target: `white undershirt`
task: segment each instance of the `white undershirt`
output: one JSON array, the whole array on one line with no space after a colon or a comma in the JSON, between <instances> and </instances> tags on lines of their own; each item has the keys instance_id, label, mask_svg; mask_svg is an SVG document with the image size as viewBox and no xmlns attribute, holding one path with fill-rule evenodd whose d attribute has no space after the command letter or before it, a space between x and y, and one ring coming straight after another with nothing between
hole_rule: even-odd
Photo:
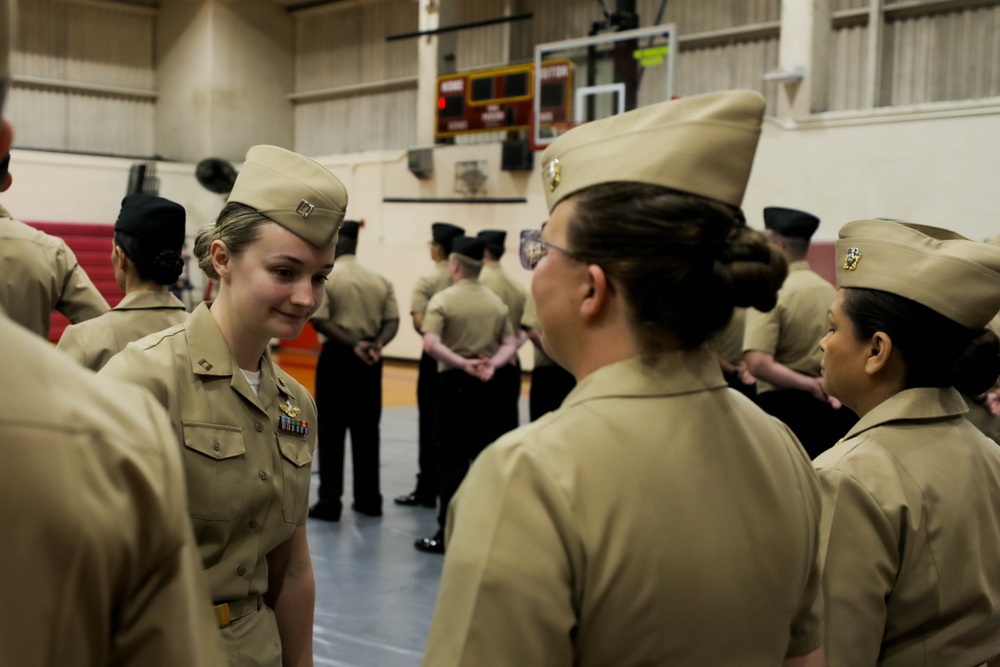
<instances>
[{"instance_id":1,"label":"white undershirt","mask_svg":"<svg viewBox=\"0 0 1000 667\"><path fill-rule=\"evenodd\" d=\"M241 368L241 371L254 392L255 396L259 397L259 391L261 383L261 371L248 371Z\"/></svg>"}]
</instances>

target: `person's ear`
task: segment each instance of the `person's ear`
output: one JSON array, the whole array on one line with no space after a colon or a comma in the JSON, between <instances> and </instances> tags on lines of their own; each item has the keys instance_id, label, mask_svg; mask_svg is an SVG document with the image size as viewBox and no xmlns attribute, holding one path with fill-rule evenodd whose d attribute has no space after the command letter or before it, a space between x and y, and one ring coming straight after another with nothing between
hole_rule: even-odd
<instances>
[{"instance_id":1,"label":"person's ear","mask_svg":"<svg viewBox=\"0 0 1000 667\"><path fill-rule=\"evenodd\" d=\"M113 251L112 260L116 268L117 268L121 271L125 271L127 267L127 259L121 247L115 244Z\"/></svg>"},{"instance_id":2,"label":"person's ear","mask_svg":"<svg viewBox=\"0 0 1000 667\"><path fill-rule=\"evenodd\" d=\"M605 312L610 298L613 293L613 289L610 280L604 270L596 264L589 264L587 268L584 284L580 287L584 293L580 308L581 315L585 321L598 318Z\"/></svg>"},{"instance_id":3,"label":"person's ear","mask_svg":"<svg viewBox=\"0 0 1000 667\"><path fill-rule=\"evenodd\" d=\"M227 278L231 272L232 268L232 257L228 251L228 248L223 241L217 239L211 242L210 250L213 266L220 279Z\"/></svg>"},{"instance_id":4,"label":"person's ear","mask_svg":"<svg viewBox=\"0 0 1000 667\"><path fill-rule=\"evenodd\" d=\"M867 357L865 367L865 372L869 375L875 375L886 369L892 357L893 349L892 341L886 333L878 331L870 338L867 348Z\"/></svg>"}]
</instances>

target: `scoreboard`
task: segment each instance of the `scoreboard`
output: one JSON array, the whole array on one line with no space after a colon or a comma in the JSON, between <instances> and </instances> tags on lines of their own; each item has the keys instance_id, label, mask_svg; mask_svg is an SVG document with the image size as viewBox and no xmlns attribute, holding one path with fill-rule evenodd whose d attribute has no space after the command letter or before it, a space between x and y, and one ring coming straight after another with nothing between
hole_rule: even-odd
<instances>
[{"instance_id":1,"label":"scoreboard","mask_svg":"<svg viewBox=\"0 0 1000 667\"><path fill-rule=\"evenodd\" d=\"M437 80L436 138L450 137L468 133L530 129L535 87L534 76L540 76L541 92L539 122L546 125L570 121L573 84L573 65L569 58L542 62L537 74L533 63L440 76Z\"/></svg>"}]
</instances>

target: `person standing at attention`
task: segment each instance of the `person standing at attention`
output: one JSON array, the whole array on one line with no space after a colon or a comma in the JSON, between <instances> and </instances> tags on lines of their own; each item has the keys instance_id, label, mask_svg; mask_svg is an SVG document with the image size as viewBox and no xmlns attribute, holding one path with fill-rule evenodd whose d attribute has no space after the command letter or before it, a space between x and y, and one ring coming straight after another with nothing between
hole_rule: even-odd
<instances>
[{"instance_id":1,"label":"person standing at attention","mask_svg":"<svg viewBox=\"0 0 1000 667\"><path fill-rule=\"evenodd\" d=\"M787 268L783 256L758 232L739 224L738 214L761 128L766 100L756 91L726 91L660 103L582 125L557 138L544 152L542 173L551 217L544 229L522 237L522 262L535 270L532 282L546 350L579 381L559 409L489 445L475 462L450 506L444 568L423 664L427 667L498 665L592 666L649 665L736 667L821 665L823 625L819 559L820 491L808 458L789 429L727 386L713 350L703 344L730 319L733 306L773 307Z\"/></svg>"},{"instance_id":2,"label":"person standing at attention","mask_svg":"<svg viewBox=\"0 0 1000 667\"><path fill-rule=\"evenodd\" d=\"M202 228L195 241L195 254L203 271L220 285L217 299L199 305L184 323L140 340L111 359L100 374L126 379L149 390L168 411L183 446L188 492L188 507L212 593L220 635L224 639L229 666L296 667L312 665L312 639L315 587L306 531L312 456L316 446L316 407L307 390L273 363L268 347L272 338L295 339L322 302L324 283L333 266L337 234L345 215L348 195L340 181L321 164L279 147L263 145L250 148L226 204L215 223Z\"/></svg>"},{"instance_id":3,"label":"person standing at attention","mask_svg":"<svg viewBox=\"0 0 1000 667\"><path fill-rule=\"evenodd\" d=\"M309 517L329 521L338 521L342 510L343 474L346 433L350 431L353 473L354 511L369 516L382 516L382 502L379 476L380 454L380 422L382 406L382 350L397 334L399 322L398 308L392 285L387 279L356 262L356 252L360 225L356 220L344 221L338 241L335 266L326 283L323 304L310 321L324 339L316 371L316 393L317 409L324 419L319 435L320 484L317 504L310 509Z\"/></svg>"},{"instance_id":4,"label":"person standing at attention","mask_svg":"<svg viewBox=\"0 0 1000 667\"><path fill-rule=\"evenodd\" d=\"M506 232L501 230L483 230L476 235L484 242L483 267L480 273L479 281L498 296L507 307L513 330L518 338L518 348L527 338L527 334L522 331L522 320L527 298L526 290L503 270L500 261L505 251ZM504 432L518 427L520 421L519 412L519 404L521 393L521 363L516 353L510 365L496 370L495 381L497 408L506 414Z\"/></svg>"},{"instance_id":5,"label":"person standing at attention","mask_svg":"<svg viewBox=\"0 0 1000 667\"><path fill-rule=\"evenodd\" d=\"M4 207L0 204L0 308L14 321L47 340L49 336L52 311L58 311L67 317L71 323L78 323L98 316L109 310L109 306L77 260L73 252L63 239L45 233L13 218ZM9 173L10 154L0 155L0 192L6 191L13 181Z\"/></svg>"},{"instance_id":6,"label":"person standing at attention","mask_svg":"<svg viewBox=\"0 0 1000 667\"><path fill-rule=\"evenodd\" d=\"M417 382L418 424L418 474L414 491L394 498L395 504L435 508L439 490L434 424L438 390L437 361L424 350L420 358ZM421 277L413 289L411 300L411 319L415 331L422 336L422 326L427 306L433 296L449 286L448 261L453 239L463 235L465 230L449 223L436 222L431 227L430 255L435 264L434 271Z\"/></svg>"},{"instance_id":7,"label":"person standing at attention","mask_svg":"<svg viewBox=\"0 0 1000 667\"><path fill-rule=\"evenodd\" d=\"M435 427L439 473L440 504L438 511L438 530L433 536L417 540L415 546L419 551L443 554L445 522L451 498L465 476L470 464L484 448L505 432L506 416L491 400L497 391L489 384L494 381L496 370L509 364L517 349L517 339L512 329L506 306L496 295L478 281L484 250L483 241L477 238L462 236L453 240L448 269L452 285L434 296L428 306L424 324L424 350L439 362L438 370L440 381Z\"/></svg>"},{"instance_id":8,"label":"person standing at attention","mask_svg":"<svg viewBox=\"0 0 1000 667\"><path fill-rule=\"evenodd\" d=\"M92 370L99 371L111 357L121 351L128 343L183 322L187 316L186 306L168 290L180 275L183 265L181 254L185 235L185 210L179 204L157 196L138 193L124 197L116 224L111 260L116 281L125 296L115 308L93 319L66 327L56 347Z\"/></svg>"},{"instance_id":9,"label":"person standing at attention","mask_svg":"<svg viewBox=\"0 0 1000 667\"><path fill-rule=\"evenodd\" d=\"M843 226L836 244L838 291L828 313L828 332L820 342L824 390L860 416L843 440L814 460L821 482L823 510L821 538L828 666L926 667L1000 666L1000 449L964 417L967 407L960 394L977 395L993 385L1000 374L1000 339L986 327L1000 309L1000 250L937 227L884 220L859 220Z\"/></svg>"},{"instance_id":10,"label":"person standing at attention","mask_svg":"<svg viewBox=\"0 0 1000 667\"><path fill-rule=\"evenodd\" d=\"M757 379L758 403L765 411L781 420L790 427L813 459L841 438L856 420L854 413L840 409L840 403L823 392L820 374L820 352L817 344L826 330L826 311L836 291L832 285L812 270L806 258L811 238L821 221L807 212L787 208L769 207L764 209L765 235L783 251L789 262L789 274L779 293L777 306L767 313L752 309L746 314L743 348L747 369Z\"/></svg>"}]
</instances>

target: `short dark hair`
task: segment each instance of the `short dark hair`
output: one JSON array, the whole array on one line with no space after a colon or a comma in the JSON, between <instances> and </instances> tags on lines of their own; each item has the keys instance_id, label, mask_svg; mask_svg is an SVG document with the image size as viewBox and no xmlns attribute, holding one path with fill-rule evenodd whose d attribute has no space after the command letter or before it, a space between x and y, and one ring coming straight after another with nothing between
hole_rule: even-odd
<instances>
[{"instance_id":1,"label":"short dark hair","mask_svg":"<svg viewBox=\"0 0 1000 667\"><path fill-rule=\"evenodd\" d=\"M622 290L632 308L639 339L647 352L661 350L670 336L676 338L684 348L695 348L728 323L736 306L751 306L766 312L776 305L777 292L787 274L787 263L780 250L759 232L741 225L739 209L722 202L653 185L630 182L609 182L586 188L567 199L577 205L566 233L571 251L582 260L599 265Z\"/></svg>"},{"instance_id":2,"label":"short dark hair","mask_svg":"<svg viewBox=\"0 0 1000 667\"><path fill-rule=\"evenodd\" d=\"M885 291L863 288L844 288L843 309L852 322L858 340L867 340L880 331L886 334L901 357L905 367L904 388L931 387L953 387L968 395L977 395L989 389L1000 375L1000 340L992 331L970 329L913 300Z\"/></svg>"},{"instance_id":3,"label":"short dark hair","mask_svg":"<svg viewBox=\"0 0 1000 667\"><path fill-rule=\"evenodd\" d=\"M113 241L114 245L121 247L122 251L135 267L142 280L153 281L161 285L171 285L177 281L183 271L183 261L180 250L174 248L158 247L149 247L149 241L143 241L131 234L120 230L115 230Z\"/></svg>"}]
</instances>

